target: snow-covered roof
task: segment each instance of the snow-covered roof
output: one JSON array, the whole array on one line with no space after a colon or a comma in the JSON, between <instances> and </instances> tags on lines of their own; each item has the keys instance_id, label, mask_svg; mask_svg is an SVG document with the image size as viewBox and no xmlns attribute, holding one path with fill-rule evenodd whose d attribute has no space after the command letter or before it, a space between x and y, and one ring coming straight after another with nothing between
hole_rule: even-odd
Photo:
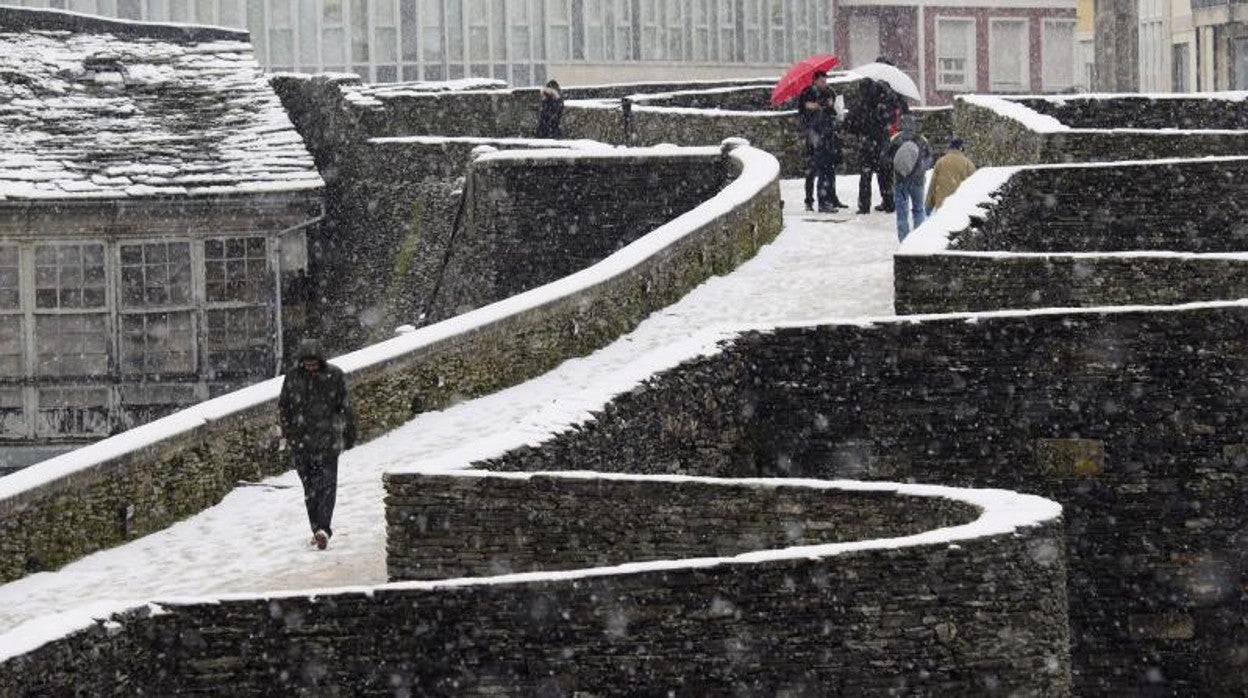
<instances>
[{"instance_id":1,"label":"snow-covered roof","mask_svg":"<svg viewBox=\"0 0 1248 698\"><path fill-rule=\"evenodd\" d=\"M183 196L319 190L324 185L308 152L255 59L246 32L216 28L114 21L61 11L0 7L0 130L4 135L4 147L0 149L0 200L43 200Z\"/></svg>"}]
</instances>

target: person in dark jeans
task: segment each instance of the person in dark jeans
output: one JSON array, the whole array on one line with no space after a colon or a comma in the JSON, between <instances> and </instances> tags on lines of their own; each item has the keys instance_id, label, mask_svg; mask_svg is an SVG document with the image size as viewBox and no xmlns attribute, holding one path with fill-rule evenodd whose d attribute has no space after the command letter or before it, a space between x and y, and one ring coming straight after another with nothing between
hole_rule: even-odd
<instances>
[{"instance_id":1,"label":"person in dark jeans","mask_svg":"<svg viewBox=\"0 0 1248 698\"><path fill-rule=\"evenodd\" d=\"M802 125L806 159L805 182L805 206L808 211L815 210L816 204L820 212L833 212L846 206L837 198L835 183L835 170L841 159L835 108L835 93L828 87L826 72L815 72L811 84L798 96L798 107Z\"/></svg>"},{"instance_id":2,"label":"person in dark jeans","mask_svg":"<svg viewBox=\"0 0 1248 698\"><path fill-rule=\"evenodd\" d=\"M297 365L285 375L279 399L279 416L283 437L291 450L295 467L302 482L308 518L313 533L312 544L324 551L333 534L331 523L336 500L338 458L341 451L353 447L356 439L356 422L343 373L340 369L326 361L318 341L311 339L302 341L296 353Z\"/></svg>"},{"instance_id":3,"label":"person in dark jeans","mask_svg":"<svg viewBox=\"0 0 1248 698\"><path fill-rule=\"evenodd\" d=\"M857 213L866 215L871 209L872 179L878 179L882 202L878 209L891 212L893 208L891 185L891 172L883 157L888 148L889 138L888 128L891 121L893 105L888 95L886 86L871 79L863 79L858 86L858 104L850 111L847 127L859 136L859 189Z\"/></svg>"}]
</instances>

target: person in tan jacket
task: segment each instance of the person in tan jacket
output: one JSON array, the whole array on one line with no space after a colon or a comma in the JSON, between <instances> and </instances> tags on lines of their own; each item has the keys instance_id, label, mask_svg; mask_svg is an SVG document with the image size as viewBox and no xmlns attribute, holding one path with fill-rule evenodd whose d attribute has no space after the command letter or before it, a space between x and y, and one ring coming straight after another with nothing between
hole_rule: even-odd
<instances>
[{"instance_id":1,"label":"person in tan jacket","mask_svg":"<svg viewBox=\"0 0 1248 698\"><path fill-rule=\"evenodd\" d=\"M963 154L964 140L956 137L951 139L948 152L936 161L925 199L925 206L928 213L940 207L946 198L954 193L960 184L976 170L975 165Z\"/></svg>"}]
</instances>

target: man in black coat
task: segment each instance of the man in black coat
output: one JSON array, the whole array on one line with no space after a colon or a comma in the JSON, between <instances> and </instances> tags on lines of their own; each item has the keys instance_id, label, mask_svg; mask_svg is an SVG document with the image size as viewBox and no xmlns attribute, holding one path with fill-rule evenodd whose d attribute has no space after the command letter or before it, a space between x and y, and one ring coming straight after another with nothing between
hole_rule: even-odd
<instances>
[{"instance_id":1,"label":"man in black coat","mask_svg":"<svg viewBox=\"0 0 1248 698\"><path fill-rule=\"evenodd\" d=\"M882 200L880 210L892 212L893 208L891 185L891 175L888 164L882 161L882 156L887 149L889 138L888 127L891 121L894 105L885 86L870 79L864 79L859 84L858 103L849 115L849 128L859 136L859 181L858 214L865 214L871 211L871 200L872 178L878 179Z\"/></svg>"},{"instance_id":2,"label":"man in black coat","mask_svg":"<svg viewBox=\"0 0 1248 698\"><path fill-rule=\"evenodd\" d=\"M279 399L280 420L283 436L292 451L295 466L303 485L307 512L313 535L312 543L324 551L332 534L331 522L336 499L338 455L341 451L353 447L356 436L356 422L342 370L326 362L319 341L308 339L300 343L296 356L298 364L285 375Z\"/></svg>"},{"instance_id":3,"label":"man in black coat","mask_svg":"<svg viewBox=\"0 0 1248 698\"><path fill-rule=\"evenodd\" d=\"M835 170L841 159L839 138L836 131L837 123L834 104L835 94L828 86L825 72L815 72L811 84L798 96L798 105L803 131L806 159L805 184L805 206L808 211L815 210L816 203L820 212L833 212L844 206L837 197L835 186Z\"/></svg>"}]
</instances>

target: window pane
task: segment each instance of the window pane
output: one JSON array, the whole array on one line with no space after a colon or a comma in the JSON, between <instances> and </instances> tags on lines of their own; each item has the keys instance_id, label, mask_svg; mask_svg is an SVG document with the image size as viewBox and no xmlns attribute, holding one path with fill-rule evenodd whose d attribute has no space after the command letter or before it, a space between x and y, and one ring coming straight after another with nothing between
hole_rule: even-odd
<instances>
[{"instance_id":1,"label":"window pane","mask_svg":"<svg viewBox=\"0 0 1248 698\"><path fill-rule=\"evenodd\" d=\"M990 43L992 54L989 59L990 89L994 91L1021 92L1027 89L1026 83L1028 51L1019 49L1028 45L1027 23L1016 21L995 21L990 23Z\"/></svg>"},{"instance_id":2,"label":"window pane","mask_svg":"<svg viewBox=\"0 0 1248 698\"><path fill-rule=\"evenodd\" d=\"M106 317L102 314L87 315L68 315L36 316L36 374L43 376L99 376L108 372L108 343L106 333Z\"/></svg>"},{"instance_id":3,"label":"window pane","mask_svg":"<svg viewBox=\"0 0 1248 698\"><path fill-rule=\"evenodd\" d=\"M189 374L195 371L193 357L194 339L190 312L131 315L122 316L121 341L121 370L128 374Z\"/></svg>"},{"instance_id":4,"label":"window pane","mask_svg":"<svg viewBox=\"0 0 1248 698\"><path fill-rule=\"evenodd\" d=\"M0 246L0 310L16 310L20 308L19 259L19 249L14 246Z\"/></svg>"},{"instance_id":5,"label":"window pane","mask_svg":"<svg viewBox=\"0 0 1248 698\"><path fill-rule=\"evenodd\" d=\"M40 309L67 308L102 308L105 303L105 274L103 245L83 245L40 246L36 248L36 307Z\"/></svg>"},{"instance_id":6,"label":"window pane","mask_svg":"<svg viewBox=\"0 0 1248 698\"><path fill-rule=\"evenodd\" d=\"M38 393L38 408L37 431L40 435L103 435L108 433L107 403L108 389L87 387L41 388Z\"/></svg>"},{"instance_id":7,"label":"window pane","mask_svg":"<svg viewBox=\"0 0 1248 698\"><path fill-rule=\"evenodd\" d=\"M1045 89L1054 91L1068 88L1073 84L1074 74L1074 32L1075 24L1071 22L1047 22L1044 27L1043 66L1043 78Z\"/></svg>"},{"instance_id":8,"label":"window pane","mask_svg":"<svg viewBox=\"0 0 1248 698\"><path fill-rule=\"evenodd\" d=\"M206 293L208 302L256 302L265 300L269 297L268 280L268 267L262 238L230 238L217 245L205 245L205 271Z\"/></svg>"},{"instance_id":9,"label":"window pane","mask_svg":"<svg viewBox=\"0 0 1248 698\"><path fill-rule=\"evenodd\" d=\"M25 374L24 363L24 350L25 338L23 330L23 317L15 315L0 315L0 376L17 377Z\"/></svg>"},{"instance_id":10,"label":"window pane","mask_svg":"<svg viewBox=\"0 0 1248 698\"><path fill-rule=\"evenodd\" d=\"M206 347L210 379L239 375L268 376L273 372L273 332L268 309L261 307L212 310L206 313L207 331Z\"/></svg>"}]
</instances>

